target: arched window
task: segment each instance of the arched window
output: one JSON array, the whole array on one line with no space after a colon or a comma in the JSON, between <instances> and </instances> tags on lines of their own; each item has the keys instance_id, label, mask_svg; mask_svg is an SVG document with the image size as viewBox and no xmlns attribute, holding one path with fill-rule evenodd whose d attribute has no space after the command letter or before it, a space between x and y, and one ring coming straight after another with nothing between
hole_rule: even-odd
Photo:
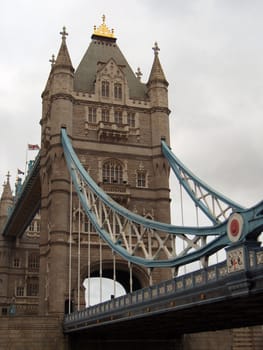
<instances>
[{"instance_id":1,"label":"arched window","mask_svg":"<svg viewBox=\"0 0 263 350\"><path fill-rule=\"evenodd\" d=\"M110 85L109 81L102 81L101 86L101 91L102 97L109 97L109 89Z\"/></svg>"},{"instance_id":2,"label":"arched window","mask_svg":"<svg viewBox=\"0 0 263 350\"><path fill-rule=\"evenodd\" d=\"M119 184L123 183L123 167L121 163L115 160L108 160L110 161L106 161L103 165L103 171L102 175L103 179L103 182L110 183L115 183Z\"/></svg>"},{"instance_id":3,"label":"arched window","mask_svg":"<svg viewBox=\"0 0 263 350\"><path fill-rule=\"evenodd\" d=\"M117 99L121 99L122 97L122 85L119 83L115 83L114 86L114 98Z\"/></svg>"}]
</instances>

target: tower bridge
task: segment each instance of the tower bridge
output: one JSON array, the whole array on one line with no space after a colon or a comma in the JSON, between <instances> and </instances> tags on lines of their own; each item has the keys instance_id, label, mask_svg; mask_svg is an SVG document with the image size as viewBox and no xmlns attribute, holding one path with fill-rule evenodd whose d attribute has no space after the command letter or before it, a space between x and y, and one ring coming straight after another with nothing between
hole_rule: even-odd
<instances>
[{"instance_id":1,"label":"tower bridge","mask_svg":"<svg viewBox=\"0 0 263 350\"><path fill-rule=\"evenodd\" d=\"M20 343L39 349L81 349L87 347L97 349L104 345L119 348L135 346L139 348L207 349L205 344L218 343L235 349L234 336L237 327L252 327L250 335L256 350L263 345L261 302L263 298L263 251L259 240L263 227L263 201L250 208L246 208L223 195L202 181L177 158L170 147L168 95L168 85L159 57L159 47L155 42L153 63L147 84L142 83L140 69L135 75L117 44L114 31L107 28L104 15L102 24L94 29L91 42L76 71L72 65L66 42L67 33L65 27L61 33L62 41L57 57L51 60L51 70L42 95L41 146L38 156L14 199L8 178L0 201L0 309L3 319L0 323L1 341L4 348L20 349ZM196 226L184 226L183 221L183 195L177 200L182 214L182 225L171 225L169 177L171 172L177 177L180 195L184 191L192 201L196 217ZM112 278L111 300L102 301L103 277ZM97 287L100 297L97 305L92 305L90 284L93 277L99 277ZM202 331L203 340L193 346L187 341ZM126 295L116 297L116 282L125 286ZM194 263L198 264L196 271L184 273L183 268ZM224 261L218 260L223 249L226 253ZM87 279L86 292L82 284Z\"/></svg>"}]
</instances>

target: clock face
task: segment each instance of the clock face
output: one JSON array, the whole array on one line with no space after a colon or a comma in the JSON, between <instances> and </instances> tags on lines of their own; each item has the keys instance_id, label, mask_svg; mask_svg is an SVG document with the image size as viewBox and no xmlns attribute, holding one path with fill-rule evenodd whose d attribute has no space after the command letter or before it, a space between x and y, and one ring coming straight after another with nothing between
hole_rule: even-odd
<instances>
[{"instance_id":1,"label":"clock face","mask_svg":"<svg viewBox=\"0 0 263 350\"><path fill-rule=\"evenodd\" d=\"M237 242L239 239L242 233L243 225L244 223L243 218L240 214L236 213L235 213L230 216L227 226L227 231L228 237L231 242Z\"/></svg>"}]
</instances>

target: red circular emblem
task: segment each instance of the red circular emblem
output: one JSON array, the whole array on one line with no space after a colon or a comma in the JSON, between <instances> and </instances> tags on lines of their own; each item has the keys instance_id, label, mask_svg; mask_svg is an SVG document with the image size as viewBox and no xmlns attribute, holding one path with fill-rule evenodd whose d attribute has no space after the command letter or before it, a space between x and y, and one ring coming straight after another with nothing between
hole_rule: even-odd
<instances>
[{"instance_id":1,"label":"red circular emblem","mask_svg":"<svg viewBox=\"0 0 263 350\"><path fill-rule=\"evenodd\" d=\"M230 224L230 231L232 235L233 236L237 236L240 230L240 228L239 221L237 219L233 219Z\"/></svg>"},{"instance_id":2,"label":"red circular emblem","mask_svg":"<svg viewBox=\"0 0 263 350\"><path fill-rule=\"evenodd\" d=\"M244 223L243 218L239 213L233 213L229 218L227 225L227 235L231 242L236 242L240 239L242 232Z\"/></svg>"}]
</instances>

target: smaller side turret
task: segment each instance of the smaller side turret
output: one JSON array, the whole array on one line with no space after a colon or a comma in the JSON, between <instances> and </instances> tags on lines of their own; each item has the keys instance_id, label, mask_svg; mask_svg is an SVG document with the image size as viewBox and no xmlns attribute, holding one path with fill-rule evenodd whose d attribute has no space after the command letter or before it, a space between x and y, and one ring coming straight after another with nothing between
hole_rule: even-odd
<instances>
[{"instance_id":1,"label":"smaller side turret","mask_svg":"<svg viewBox=\"0 0 263 350\"><path fill-rule=\"evenodd\" d=\"M152 146L160 146L161 139L165 138L167 143L169 144L169 117L170 111L168 107L168 83L165 77L159 58L159 48L156 42L153 47L154 55L154 59L150 74L147 85L147 89L148 95L150 99L151 109L151 119L152 141Z\"/></svg>"},{"instance_id":2,"label":"smaller side turret","mask_svg":"<svg viewBox=\"0 0 263 350\"><path fill-rule=\"evenodd\" d=\"M168 91L167 89L169 84L168 83L165 77L159 58L159 52L160 50L156 41L153 48L154 52L154 61L152 67L147 85L148 90L148 94L150 98L152 106L155 107L162 107L167 108L168 106Z\"/></svg>"},{"instance_id":3,"label":"smaller side turret","mask_svg":"<svg viewBox=\"0 0 263 350\"><path fill-rule=\"evenodd\" d=\"M4 184L3 186L3 190L2 195L0 201L0 230L1 232L7 219L11 209L12 209L14 203L13 201L13 197L10 184L10 173L8 172L7 176L7 180Z\"/></svg>"},{"instance_id":4,"label":"smaller side turret","mask_svg":"<svg viewBox=\"0 0 263 350\"><path fill-rule=\"evenodd\" d=\"M74 71L66 43L66 37L68 34L65 27L61 33L62 37L62 41L56 60L53 54L51 61L51 69L47 83L42 95L42 118L40 123L42 127L42 148L48 148L50 145L58 142L60 137L60 131L62 126L65 126L69 135L72 135L72 117L73 85Z\"/></svg>"}]
</instances>

